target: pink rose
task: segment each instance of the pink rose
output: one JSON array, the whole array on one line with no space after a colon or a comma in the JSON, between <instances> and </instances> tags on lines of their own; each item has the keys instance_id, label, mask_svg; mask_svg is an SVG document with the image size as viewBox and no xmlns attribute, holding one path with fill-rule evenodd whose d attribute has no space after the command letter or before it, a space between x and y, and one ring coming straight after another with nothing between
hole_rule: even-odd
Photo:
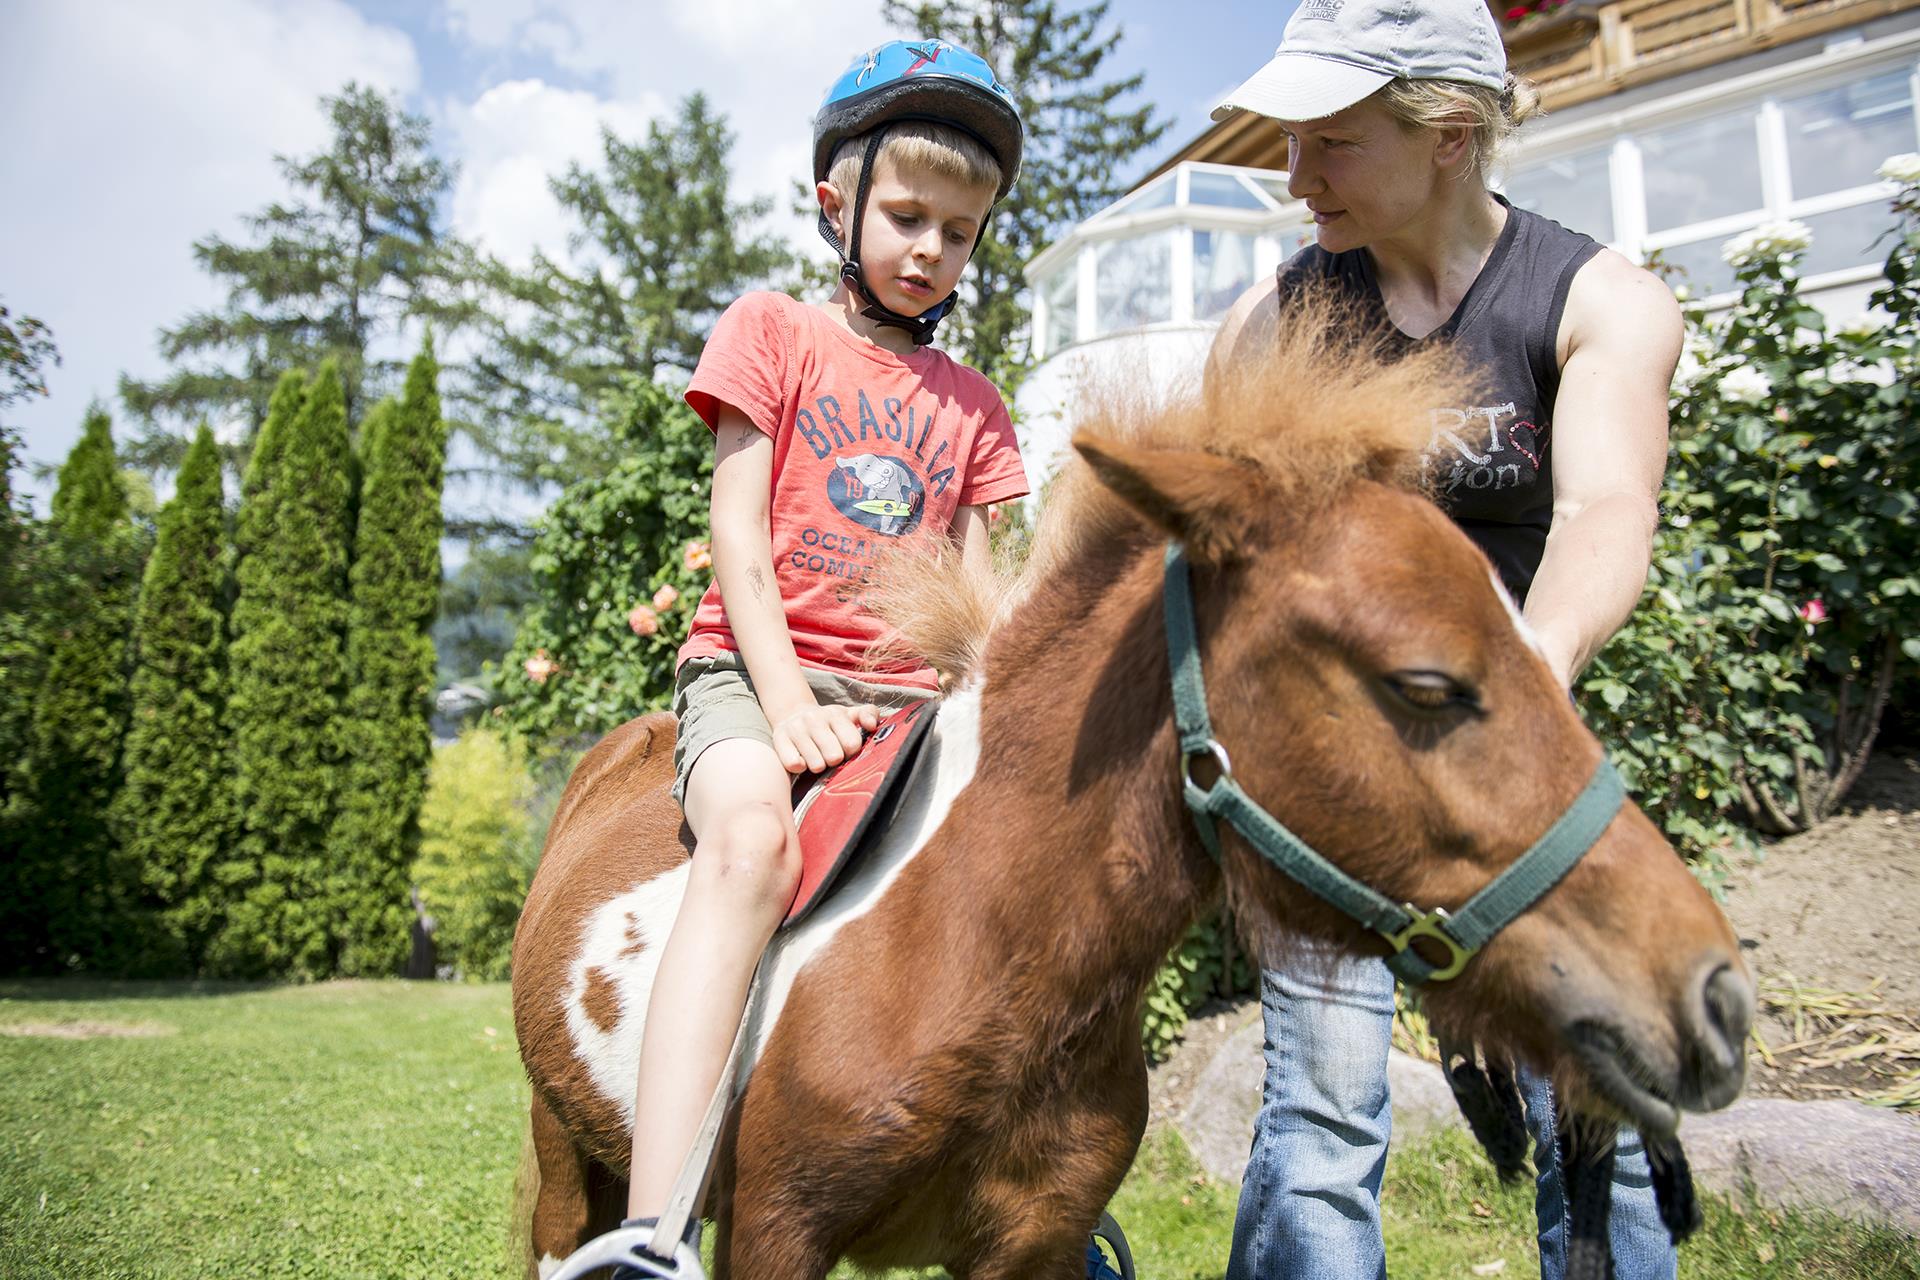
<instances>
[{"instance_id":1,"label":"pink rose","mask_svg":"<svg viewBox=\"0 0 1920 1280\"><path fill-rule=\"evenodd\" d=\"M659 617L652 608L642 604L634 607L627 616L628 624L635 634L643 637L655 635L659 630Z\"/></svg>"},{"instance_id":2,"label":"pink rose","mask_svg":"<svg viewBox=\"0 0 1920 1280\"><path fill-rule=\"evenodd\" d=\"M1826 621L1828 617L1823 601L1819 598L1813 598L1801 606L1797 613L1802 620L1810 625Z\"/></svg>"},{"instance_id":3,"label":"pink rose","mask_svg":"<svg viewBox=\"0 0 1920 1280\"><path fill-rule=\"evenodd\" d=\"M660 587L652 597L652 603L655 610L663 612L673 607L679 597L678 591L670 583Z\"/></svg>"},{"instance_id":4,"label":"pink rose","mask_svg":"<svg viewBox=\"0 0 1920 1280\"><path fill-rule=\"evenodd\" d=\"M695 572L709 568L712 564L709 544L703 541L691 541L685 545L684 562L687 569Z\"/></svg>"},{"instance_id":5,"label":"pink rose","mask_svg":"<svg viewBox=\"0 0 1920 1280\"><path fill-rule=\"evenodd\" d=\"M542 684L557 670L557 664L552 661L544 649L536 651L534 655L525 660L523 668L528 679L537 684Z\"/></svg>"}]
</instances>

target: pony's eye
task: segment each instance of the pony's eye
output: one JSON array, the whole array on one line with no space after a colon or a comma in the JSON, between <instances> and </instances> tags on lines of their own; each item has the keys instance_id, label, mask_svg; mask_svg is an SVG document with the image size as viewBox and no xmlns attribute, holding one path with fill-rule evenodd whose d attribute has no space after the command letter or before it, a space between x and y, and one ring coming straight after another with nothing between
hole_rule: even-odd
<instances>
[{"instance_id":1,"label":"pony's eye","mask_svg":"<svg viewBox=\"0 0 1920 1280\"><path fill-rule=\"evenodd\" d=\"M1436 671L1402 671L1389 674L1385 680L1386 685L1400 701L1416 711L1431 713L1454 709L1479 710L1479 701L1474 691L1454 678Z\"/></svg>"}]
</instances>

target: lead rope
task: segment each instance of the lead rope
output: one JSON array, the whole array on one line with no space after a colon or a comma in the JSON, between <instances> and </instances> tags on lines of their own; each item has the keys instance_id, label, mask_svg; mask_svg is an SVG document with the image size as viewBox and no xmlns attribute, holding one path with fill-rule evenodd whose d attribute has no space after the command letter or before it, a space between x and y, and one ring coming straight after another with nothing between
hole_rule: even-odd
<instances>
[{"instance_id":1,"label":"lead rope","mask_svg":"<svg viewBox=\"0 0 1920 1280\"><path fill-rule=\"evenodd\" d=\"M1616 1142L1614 1129L1581 1124L1555 1135L1566 1207L1566 1280L1616 1280L1608 1233Z\"/></svg>"},{"instance_id":2,"label":"lead rope","mask_svg":"<svg viewBox=\"0 0 1920 1280\"><path fill-rule=\"evenodd\" d=\"M1474 1045L1462 1046L1442 1040L1439 1046L1443 1070L1454 1097L1473 1134L1488 1155L1502 1184L1516 1184L1524 1174L1529 1137L1524 1121L1523 1103L1514 1074L1502 1063L1488 1058L1485 1063Z\"/></svg>"},{"instance_id":3,"label":"lead rope","mask_svg":"<svg viewBox=\"0 0 1920 1280\"><path fill-rule=\"evenodd\" d=\"M1524 1173L1524 1160L1529 1140L1517 1081L1509 1068L1480 1054L1476 1046L1441 1042L1442 1067L1456 1100L1475 1137L1487 1153L1502 1183L1512 1183ZM1688 1161L1677 1137L1658 1138L1642 1134L1658 1213L1671 1241L1677 1248L1699 1228L1703 1219ZM1592 1170L1580 1162L1581 1149L1572 1149L1563 1137L1557 1142L1564 1192L1569 1208L1569 1262L1571 1266L1573 1204L1589 1202L1596 1193L1588 1183L1595 1178L1605 1183L1606 1206L1600 1213L1599 1249L1611 1249L1605 1226L1611 1198L1612 1163Z\"/></svg>"},{"instance_id":4,"label":"lead rope","mask_svg":"<svg viewBox=\"0 0 1920 1280\"><path fill-rule=\"evenodd\" d=\"M1677 1137L1658 1139L1642 1136L1652 1175L1653 1188L1661 1219L1676 1247L1701 1227L1703 1219L1689 1165Z\"/></svg>"}]
</instances>

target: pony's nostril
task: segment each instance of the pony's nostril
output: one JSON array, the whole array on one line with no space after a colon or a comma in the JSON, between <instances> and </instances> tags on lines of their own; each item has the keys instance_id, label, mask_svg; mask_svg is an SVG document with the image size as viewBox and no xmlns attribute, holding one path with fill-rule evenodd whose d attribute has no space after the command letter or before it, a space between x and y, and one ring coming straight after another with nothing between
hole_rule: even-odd
<instances>
[{"instance_id":1,"label":"pony's nostril","mask_svg":"<svg viewBox=\"0 0 1920 1280\"><path fill-rule=\"evenodd\" d=\"M1711 973L1704 984L1703 1003L1707 1030L1720 1042L1719 1046L1730 1061L1738 1061L1742 1056L1752 1021L1754 1004L1753 994L1750 984L1727 965L1721 965Z\"/></svg>"}]
</instances>

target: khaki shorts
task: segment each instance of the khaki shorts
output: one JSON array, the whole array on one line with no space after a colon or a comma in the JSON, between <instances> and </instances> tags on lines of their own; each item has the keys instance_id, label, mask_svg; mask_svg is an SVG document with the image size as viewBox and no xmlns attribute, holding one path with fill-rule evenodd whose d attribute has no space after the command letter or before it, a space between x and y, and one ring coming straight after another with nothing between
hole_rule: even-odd
<instances>
[{"instance_id":1,"label":"khaki shorts","mask_svg":"<svg viewBox=\"0 0 1920 1280\"><path fill-rule=\"evenodd\" d=\"M749 739L773 746L772 728L760 705L743 661L736 655L688 659L678 672L671 706L679 724L674 756L676 775L671 794L682 805L688 777L700 754L717 742L732 739ZM877 683L802 666L802 673L819 704L849 706L870 703L885 710L894 710L935 696L930 690Z\"/></svg>"}]
</instances>

